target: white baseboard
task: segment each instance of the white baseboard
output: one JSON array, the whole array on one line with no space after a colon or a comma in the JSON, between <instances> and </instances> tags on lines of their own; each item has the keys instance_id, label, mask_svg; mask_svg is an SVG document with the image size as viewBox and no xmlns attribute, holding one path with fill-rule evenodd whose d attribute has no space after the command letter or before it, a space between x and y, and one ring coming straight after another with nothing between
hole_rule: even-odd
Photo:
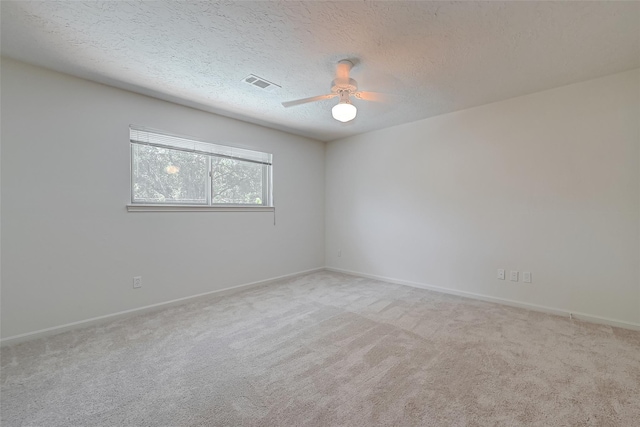
<instances>
[{"instance_id":1,"label":"white baseboard","mask_svg":"<svg viewBox=\"0 0 640 427\"><path fill-rule=\"evenodd\" d=\"M569 311L558 308L543 306L501 298L441 287L415 282L353 271L330 267L325 267L326 270L350 275L378 280L401 285L430 290L442 293L502 304L515 307L567 317L583 321L634 330L640 330L640 324L582 313Z\"/></svg>"},{"instance_id":2,"label":"white baseboard","mask_svg":"<svg viewBox=\"0 0 640 427\"><path fill-rule=\"evenodd\" d=\"M49 336L72 330L86 327L153 311L164 308L181 304L202 298L232 294L244 290L269 284L281 280L324 270L383 281L390 283L430 290L442 293L502 304L576 319L584 321L640 331L640 324L576 312L569 311L557 308L538 305L463 291L435 286L422 283L347 270L330 267L320 267L262 280L230 287L128 310L69 323L40 330L7 337L0 340L0 345L3 346Z\"/></svg>"},{"instance_id":3,"label":"white baseboard","mask_svg":"<svg viewBox=\"0 0 640 427\"><path fill-rule=\"evenodd\" d=\"M244 290L266 285L283 279L295 277L326 269L323 267L307 270L271 278L212 291L194 295L136 308L74 322L8 337L4 338L0 340L0 345L3 346L49 336L72 330L86 327L140 314L146 313L160 309L181 304L202 298L232 294Z\"/></svg>"}]
</instances>

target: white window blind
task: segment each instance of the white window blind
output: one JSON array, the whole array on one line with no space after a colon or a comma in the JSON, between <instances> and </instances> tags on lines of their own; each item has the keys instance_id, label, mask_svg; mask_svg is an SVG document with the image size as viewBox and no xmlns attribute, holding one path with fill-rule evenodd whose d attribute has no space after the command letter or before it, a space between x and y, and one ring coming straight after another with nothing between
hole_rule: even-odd
<instances>
[{"instance_id":1,"label":"white window blind","mask_svg":"<svg viewBox=\"0 0 640 427\"><path fill-rule=\"evenodd\" d=\"M213 155L220 157L227 158L268 165L272 165L272 154L240 148L204 142L164 133L142 127L130 126L130 143L152 146L202 154Z\"/></svg>"},{"instance_id":2,"label":"white window blind","mask_svg":"<svg viewBox=\"0 0 640 427\"><path fill-rule=\"evenodd\" d=\"M131 161L131 203L141 205L158 205L169 204L186 206L233 207L273 207L272 184L272 154L230 146L209 143L132 125L130 129Z\"/></svg>"}]
</instances>

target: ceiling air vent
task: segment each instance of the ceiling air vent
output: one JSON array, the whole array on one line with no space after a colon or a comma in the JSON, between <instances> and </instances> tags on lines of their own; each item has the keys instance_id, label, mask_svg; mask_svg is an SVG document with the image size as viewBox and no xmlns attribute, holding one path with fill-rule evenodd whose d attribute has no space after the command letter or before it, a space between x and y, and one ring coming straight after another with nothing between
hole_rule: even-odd
<instances>
[{"instance_id":1,"label":"ceiling air vent","mask_svg":"<svg viewBox=\"0 0 640 427\"><path fill-rule=\"evenodd\" d=\"M270 92L272 92L282 87L274 83L270 82L265 79L252 74L251 74L243 79L243 83L244 82L260 89Z\"/></svg>"}]
</instances>

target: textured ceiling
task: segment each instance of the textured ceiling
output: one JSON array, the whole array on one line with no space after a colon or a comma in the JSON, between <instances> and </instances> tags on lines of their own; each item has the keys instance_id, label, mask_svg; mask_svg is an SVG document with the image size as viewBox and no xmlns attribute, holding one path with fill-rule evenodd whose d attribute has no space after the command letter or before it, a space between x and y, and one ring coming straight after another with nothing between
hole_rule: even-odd
<instances>
[{"instance_id":1,"label":"textured ceiling","mask_svg":"<svg viewBox=\"0 0 640 427\"><path fill-rule=\"evenodd\" d=\"M280 2L186 2L166 1L144 2L67 1L25 2L1 1L1 54L12 58L163 99L322 140L331 140L618 72L640 66L640 3L636 2ZM354 121L342 124L330 118L335 99L284 109L279 102L328 93L337 61L345 57L357 60L351 76L359 82L359 88L395 95L384 103L354 101L359 113ZM282 89L269 93L241 82L250 72L280 85Z\"/></svg>"}]
</instances>

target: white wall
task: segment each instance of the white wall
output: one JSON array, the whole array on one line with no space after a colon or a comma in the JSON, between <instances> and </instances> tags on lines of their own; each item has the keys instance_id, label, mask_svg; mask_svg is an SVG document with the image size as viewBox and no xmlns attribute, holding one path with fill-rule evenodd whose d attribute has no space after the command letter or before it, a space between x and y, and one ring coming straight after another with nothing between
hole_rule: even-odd
<instances>
[{"instance_id":1,"label":"white wall","mask_svg":"<svg viewBox=\"0 0 640 427\"><path fill-rule=\"evenodd\" d=\"M640 69L328 143L325 156L323 143L168 103L38 68L3 58L1 65L2 233L1 314L3 338L325 265L324 227L326 223L326 264L330 267L416 282L640 324ZM126 213L129 196L129 124L137 124L214 141L240 144L275 153L274 185L277 199L277 226L271 213ZM534 272L532 285L495 279L496 268ZM144 288L132 290L132 276L143 275Z\"/></svg>"},{"instance_id":2,"label":"white wall","mask_svg":"<svg viewBox=\"0 0 640 427\"><path fill-rule=\"evenodd\" d=\"M640 323L640 218L639 207L640 181L640 70L635 70L331 142L326 147L326 260L329 267L430 285L633 323ZM533 272L533 284L496 280L497 268Z\"/></svg>"},{"instance_id":3,"label":"white wall","mask_svg":"<svg viewBox=\"0 0 640 427\"><path fill-rule=\"evenodd\" d=\"M199 111L38 68L3 58L1 67L2 217L2 338L134 308L324 266L324 143ZM274 153L274 188L277 210L277 225L273 226L273 213L235 213L221 212L183 213L128 213L125 207L130 197L128 124L136 124L215 142L235 143ZM133 290L132 277L141 274L144 288Z\"/></svg>"}]
</instances>

